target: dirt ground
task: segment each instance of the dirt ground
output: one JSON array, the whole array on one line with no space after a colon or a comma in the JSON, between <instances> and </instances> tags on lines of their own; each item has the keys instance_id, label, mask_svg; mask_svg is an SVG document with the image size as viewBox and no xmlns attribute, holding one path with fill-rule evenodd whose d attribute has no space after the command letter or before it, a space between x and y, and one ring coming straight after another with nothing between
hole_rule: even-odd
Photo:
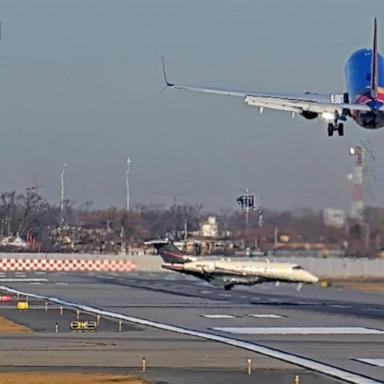
<instances>
[{"instance_id":1,"label":"dirt ground","mask_svg":"<svg viewBox=\"0 0 384 384\"><path fill-rule=\"evenodd\" d=\"M374 283L354 282L346 282L342 284L343 286L349 288L365 292L384 292L384 284L383 282L379 283Z\"/></svg>"},{"instance_id":2,"label":"dirt ground","mask_svg":"<svg viewBox=\"0 0 384 384\"><path fill-rule=\"evenodd\" d=\"M59 384L108 384L112 383L127 384L146 384L150 382L133 376L95 373L62 373L40 372L23 372L21 373L15 372L4 373L0 373L0 382L3 384L48 384L52 383Z\"/></svg>"},{"instance_id":3,"label":"dirt ground","mask_svg":"<svg viewBox=\"0 0 384 384\"><path fill-rule=\"evenodd\" d=\"M377 293L384 292L384 279L374 279L356 278L354 279L338 279L330 280L329 282L332 286L339 287L345 287L345 288L357 290L369 293Z\"/></svg>"},{"instance_id":4,"label":"dirt ground","mask_svg":"<svg viewBox=\"0 0 384 384\"><path fill-rule=\"evenodd\" d=\"M26 326L20 325L9 320L3 317L0 317L0 333L21 333L32 332L32 330Z\"/></svg>"}]
</instances>

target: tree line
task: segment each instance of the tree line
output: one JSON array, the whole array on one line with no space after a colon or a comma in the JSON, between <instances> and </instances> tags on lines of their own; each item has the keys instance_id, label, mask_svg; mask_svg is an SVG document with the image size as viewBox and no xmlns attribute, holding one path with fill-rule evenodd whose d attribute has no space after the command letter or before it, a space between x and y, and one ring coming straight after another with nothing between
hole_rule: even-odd
<instances>
[{"instance_id":1,"label":"tree line","mask_svg":"<svg viewBox=\"0 0 384 384\"><path fill-rule=\"evenodd\" d=\"M78 231L94 231L98 236L125 242L132 246L140 246L146 239L168 236L183 238L187 229L188 234L198 231L201 222L211 215L217 218L220 230L220 237L234 239L247 238L251 244L254 237L266 242L274 241L277 233L287 235L293 241L309 242L352 243L366 235L354 223L350 223L347 228L338 229L328 228L323 224L322 212L310 209L301 209L282 211L264 209L262 227L257 212L251 212L248 226L246 228L244 214L238 209L229 209L211 212L199 204L175 204L171 206L153 205L138 205L129 211L113 207L105 209L92 209L92 202L77 204L69 200L64 200L64 208L62 212L60 206L52 204L43 197L36 186L26 188L25 193L19 194L14 191L0 193L0 213L1 237L18 235L24 239L33 237L39 245L39 250L53 250L55 229L62 227L74 228ZM381 241L384 237L384 208L370 207L365 212L366 220L369 226L370 247L381 248Z\"/></svg>"}]
</instances>

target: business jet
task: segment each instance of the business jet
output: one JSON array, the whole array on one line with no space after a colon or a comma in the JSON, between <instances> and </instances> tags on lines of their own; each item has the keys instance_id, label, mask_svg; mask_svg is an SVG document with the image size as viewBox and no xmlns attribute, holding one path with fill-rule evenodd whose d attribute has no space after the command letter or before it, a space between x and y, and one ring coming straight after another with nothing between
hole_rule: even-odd
<instances>
[{"instance_id":1,"label":"business jet","mask_svg":"<svg viewBox=\"0 0 384 384\"><path fill-rule=\"evenodd\" d=\"M340 137L344 135L344 122L350 117L361 127L369 129L376 129L384 126L384 60L382 55L378 53L377 36L377 22L375 18L374 23L373 47L360 49L352 53L345 66L345 74L347 92L341 93L322 94L311 92L297 93L281 93L231 90L217 88L192 86L172 83L168 79L164 59L162 59L164 79L167 88L238 97L243 98L246 104L259 108L261 113L266 108L291 112L293 117L296 113L307 119L324 118L328 123L328 136L332 136L336 131Z\"/></svg>"},{"instance_id":2,"label":"business jet","mask_svg":"<svg viewBox=\"0 0 384 384\"><path fill-rule=\"evenodd\" d=\"M211 259L190 256L182 254L174 245L170 240L149 240L145 244L154 246L158 253L164 261L163 268L169 270L185 274L194 276L211 283L212 285L221 286L226 290L230 290L236 285L253 285L268 282L273 282L278 283L282 282L299 284L297 287L299 291L303 284L310 284L318 282L318 278L298 265L286 263L270 262L269 260L261 261L251 260Z\"/></svg>"}]
</instances>

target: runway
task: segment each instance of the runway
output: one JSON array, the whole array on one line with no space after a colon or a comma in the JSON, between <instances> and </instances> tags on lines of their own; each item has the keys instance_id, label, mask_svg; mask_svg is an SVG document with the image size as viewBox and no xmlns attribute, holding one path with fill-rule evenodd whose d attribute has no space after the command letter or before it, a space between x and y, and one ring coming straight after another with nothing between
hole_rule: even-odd
<instances>
[{"instance_id":1,"label":"runway","mask_svg":"<svg viewBox=\"0 0 384 384\"><path fill-rule=\"evenodd\" d=\"M358 375L367 380L371 379L380 382L384 380L383 368L380 364L384 356L384 329L383 325L384 305L380 294L360 292L349 289L333 288L322 289L316 286L304 287L301 292L297 292L294 286L282 285L276 288L271 285L236 288L232 291L226 292L197 280L170 273L153 274L145 273L131 273L126 275L107 273L69 274L57 273L41 276L47 281L9 281L0 283L16 289L87 305L115 313L214 335L218 337L229 337L240 342L249 343L288 354L301 357ZM33 279L37 275L29 274L25 278Z\"/></svg>"}]
</instances>

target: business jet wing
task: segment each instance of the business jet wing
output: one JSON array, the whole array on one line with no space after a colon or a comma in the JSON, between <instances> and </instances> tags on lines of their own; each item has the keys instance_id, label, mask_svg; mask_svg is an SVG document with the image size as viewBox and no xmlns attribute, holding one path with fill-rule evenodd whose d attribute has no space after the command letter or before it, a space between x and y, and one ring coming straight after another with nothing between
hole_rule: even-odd
<instances>
[{"instance_id":1,"label":"business jet wing","mask_svg":"<svg viewBox=\"0 0 384 384\"><path fill-rule=\"evenodd\" d=\"M370 106L362 104L352 104L344 102L344 94L322 94L309 92L297 93L281 93L263 92L234 90L206 87L192 86L172 83L168 81L164 60L163 61L163 70L165 83L168 88L205 93L239 97L243 98L246 103L252 106L292 112L309 116L311 113L315 116L327 113L335 114L336 110L341 115L343 110L353 111L371 111Z\"/></svg>"}]
</instances>

